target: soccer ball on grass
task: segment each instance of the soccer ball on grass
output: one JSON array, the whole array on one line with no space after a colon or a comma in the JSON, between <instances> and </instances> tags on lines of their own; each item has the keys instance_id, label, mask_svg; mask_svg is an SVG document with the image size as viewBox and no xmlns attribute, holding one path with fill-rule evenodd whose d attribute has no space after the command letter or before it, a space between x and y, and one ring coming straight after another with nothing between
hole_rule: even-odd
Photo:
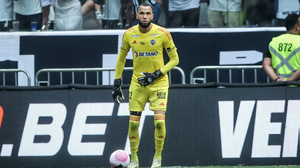
<instances>
[{"instance_id":1,"label":"soccer ball on grass","mask_svg":"<svg viewBox=\"0 0 300 168\"><path fill-rule=\"evenodd\" d=\"M115 168L119 168L126 167L129 165L130 159L129 155L123 150L117 150L113 152L110 157L110 163L111 167Z\"/></svg>"}]
</instances>

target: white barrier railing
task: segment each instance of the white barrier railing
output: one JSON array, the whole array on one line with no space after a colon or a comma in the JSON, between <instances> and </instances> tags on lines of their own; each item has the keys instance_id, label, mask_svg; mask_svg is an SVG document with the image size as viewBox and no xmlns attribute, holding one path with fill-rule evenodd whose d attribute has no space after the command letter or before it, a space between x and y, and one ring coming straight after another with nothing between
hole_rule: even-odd
<instances>
[{"instance_id":1,"label":"white barrier railing","mask_svg":"<svg viewBox=\"0 0 300 168\"><path fill-rule=\"evenodd\" d=\"M54 68L52 69L42 69L37 72L35 76L35 85L38 86L42 83L46 83L48 87L49 85L50 87L50 73L57 72L59 72L60 80L60 85L64 84L63 83L63 72L71 72L72 74L72 83L75 83L75 76L74 72L83 72L84 74L84 85L87 85L87 72L96 72L96 85L99 85L99 72L105 71L109 71L108 76L109 85L112 85L111 80L111 76L110 72L113 71L115 71L115 68ZM177 67L175 67L171 70L176 70L180 72L182 79L182 84L185 84L185 76L184 72L181 68ZM45 81L40 81L38 80L39 76L42 73L47 73L47 80ZM124 71L132 71L133 69L133 67L126 67L125 66ZM170 82L171 84L171 71L169 71Z\"/></svg>"},{"instance_id":2,"label":"white barrier railing","mask_svg":"<svg viewBox=\"0 0 300 168\"><path fill-rule=\"evenodd\" d=\"M190 84L196 84L196 80L199 80L206 84L207 80L207 70L216 70L217 80L217 82L220 82L220 70L228 70L229 72L229 83L232 83L232 70L241 70L242 76L242 83L244 83L245 79L245 74L244 70L247 69L253 69L254 71L254 83L257 83L257 69L262 69L262 66L260 65L256 65L252 66L200 66L196 67L191 71L190 76ZM204 75L201 77L194 77L196 71L200 71L198 70L202 70L204 71ZM269 83L269 79L267 76L267 83Z\"/></svg>"},{"instance_id":3,"label":"white barrier railing","mask_svg":"<svg viewBox=\"0 0 300 168\"><path fill-rule=\"evenodd\" d=\"M14 78L15 86L18 86L18 73L24 73L26 75L27 79L27 86L31 86L31 79L30 75L27 71L19 69L0 69L0 74L1 72L3 76L1 77L3 78L2 81L3 79L2 85L5 86L6 84L6 73L14 73Z\"/></svg>"}]
</instances>

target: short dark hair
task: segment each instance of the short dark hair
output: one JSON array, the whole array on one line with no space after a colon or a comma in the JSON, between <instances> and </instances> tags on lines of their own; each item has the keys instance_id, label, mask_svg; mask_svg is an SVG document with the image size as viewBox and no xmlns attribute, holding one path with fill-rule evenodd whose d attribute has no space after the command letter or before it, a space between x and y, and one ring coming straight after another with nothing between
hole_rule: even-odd
<instances>
[{"instance_id":1,"label":"short dark hair","mask_svg":"<svg viewBox=\"0 0 300 168\"><path fill-rule=\"evenodd\" d=\"M290 14L286 17L285 22L285 26L287 30L287 31L292 30L297 23L298 23L298 19L300 16L297 14Z\"/></svg>"},{"instance_id":2,"label":"short dark hair","mask_svg":"<svg viewBox=\"0 0 300 168\"><path fill-rule=\"evenodd\" d=\"M140 7L141 6L147 6L145 7L150 6L152 10L153 10L151 5L148 3L144 3L146 2L142 3L138 6Z\"/></svg>"}]
</instances>

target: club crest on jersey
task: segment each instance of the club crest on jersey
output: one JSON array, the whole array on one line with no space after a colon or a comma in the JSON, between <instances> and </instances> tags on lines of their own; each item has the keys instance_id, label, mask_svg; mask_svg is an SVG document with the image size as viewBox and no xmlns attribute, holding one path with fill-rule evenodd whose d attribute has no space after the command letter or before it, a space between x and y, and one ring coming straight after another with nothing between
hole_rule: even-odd
<instances>
[{"instance_id":1,"label":"club crest on jersey","mask_svg":"<svg viewBox=\"0 0 300 168\"><path fill-rule=\"evenodd\" d=\"M151 45L154 46L156 43L156 39L155 41L152 37L152 40L150 40Z\"/></svg>"}]
</instances>

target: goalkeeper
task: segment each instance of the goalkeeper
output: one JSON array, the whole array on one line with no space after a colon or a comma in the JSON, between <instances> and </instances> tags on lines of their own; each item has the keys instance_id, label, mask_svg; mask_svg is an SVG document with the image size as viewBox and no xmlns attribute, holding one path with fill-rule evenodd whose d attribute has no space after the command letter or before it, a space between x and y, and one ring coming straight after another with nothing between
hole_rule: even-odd
<instances>
[{"instance_id":1,"label":"goalkeeper","mask_svg":"<svg viewBox=\"0 0 300 168\"><path fill-rule=\"evenodd\" d=\"M125 64L127 54L132 47L133 63L133 73L131 83L129 90L129 108L130 114L128 134L129 136L131 152L131 162L127 168L134 168L139 167L138 154L137 156L139 141L139 133L138 129L141 115L147 101L150 100L150 110L154 111L154 122L155 130L154 134L155 144L155 153L151 167L154 168L161 167L161 156L164 144L166 134L165 119L165 115L167 107L169 81L167 73L179 63L179 60L176 48L170 34L166 29L152 23L153 15L151 5L144 3L139 6L136 16L139 23L126 31L123 36L122 43L116 65L115 73L114 88L112 94L114 101L119 103L124 97L121 88L121 78ZM168 63L164 65L163 52L165 49L170 59Z\"/></svg>"}]
</instances>

